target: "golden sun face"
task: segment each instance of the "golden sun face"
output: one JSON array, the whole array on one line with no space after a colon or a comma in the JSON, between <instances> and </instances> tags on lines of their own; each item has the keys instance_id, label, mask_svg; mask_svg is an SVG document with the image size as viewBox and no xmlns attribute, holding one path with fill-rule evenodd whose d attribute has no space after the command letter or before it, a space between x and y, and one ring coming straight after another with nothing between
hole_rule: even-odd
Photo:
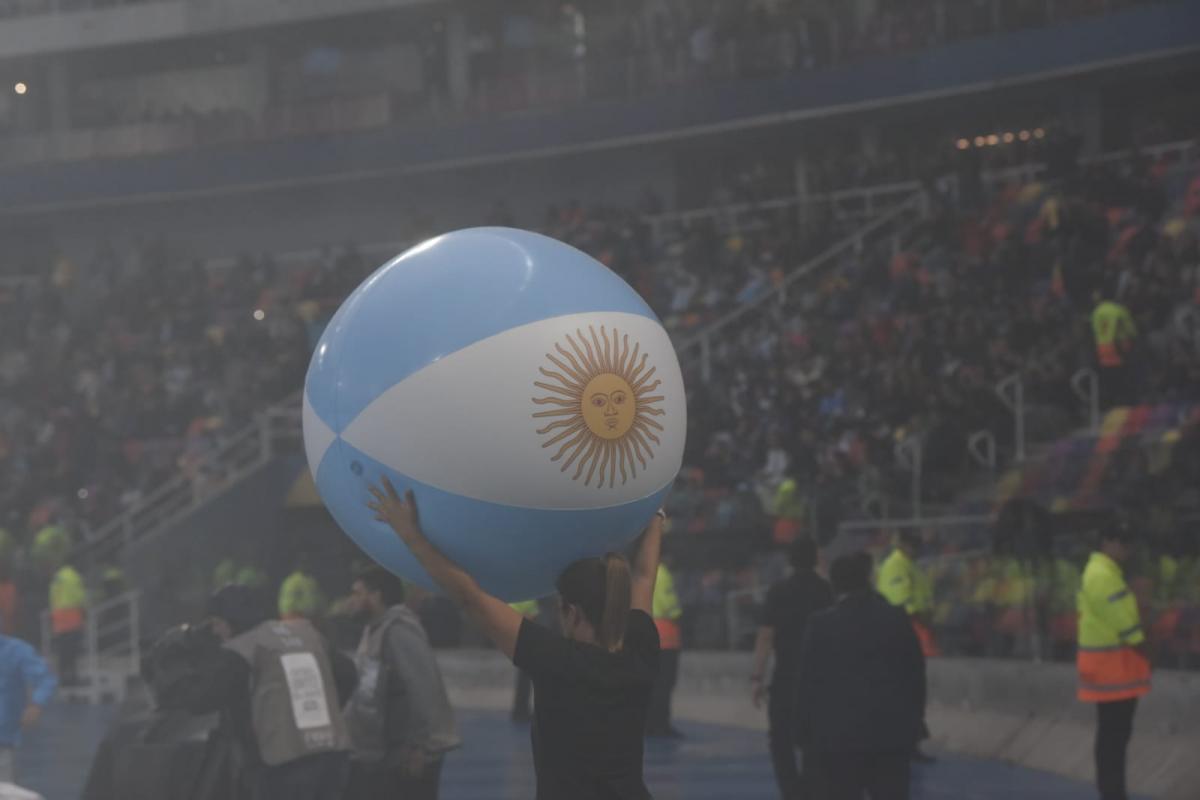
<instances>
[{"instance_id":1,"label":"golden sun face","mask_svg":"<svg viewBox=\"0 0 1200 800\"><path fill-rule=\"evenodd\" d=\"M614 486L619 473L622 485L653 457L652 445L662 444L655 432L665 430L652 418L666 414L657 406L665 397L652 394L662 383L652 379L657 369L647 365L648 355L640 352L640 344L635 343L631 354L629 337L613 329L610 335L602 325L598 334L592 326L587 337L577 328L575 336L565 335L566 346L555 344L557 355L547 352L546 357L555 369L539 368L540 374L554 382L534 381L535 386L552 394L531 398L536 405L554 407L531 414L534 418L551 420L536 433L548 437L542 448L559 447L550 461L562 462L561 471L565 473L573 464L576 468L572 480L584 479L584 486L597 479L597 487Z\"/></svg>"},{"instance_id":2,"label":"golden sun face","mask_svg":"<svg viewBox=\"0 0 1200 800\"><path fill-rule=\"evenodd\" d=\"M628 383L618 375L610 373L603 373L591 379L583 390L582 415L587 428L594 434L604 439L619 439L625 435L632 426L635 418L634 392Z\"/></svg>"}]
</instances>

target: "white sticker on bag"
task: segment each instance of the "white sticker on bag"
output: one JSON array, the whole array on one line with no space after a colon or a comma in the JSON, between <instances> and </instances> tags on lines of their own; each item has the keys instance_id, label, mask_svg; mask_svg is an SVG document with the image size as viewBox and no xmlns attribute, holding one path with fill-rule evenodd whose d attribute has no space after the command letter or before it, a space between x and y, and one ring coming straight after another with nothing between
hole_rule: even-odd
<instances>
[{"instance_id":1,"label":"white sticker on bag","mask_svg":"<svg viewBox=\"0 0 1200 800\"><path fill-rule=\"evenodd\" d=\"M289 691L297 727L301 730L330 726L331 722L323 679L315 656L311 653L290 653L281 655L281 661Z\"/></svg>"}]
</instances>

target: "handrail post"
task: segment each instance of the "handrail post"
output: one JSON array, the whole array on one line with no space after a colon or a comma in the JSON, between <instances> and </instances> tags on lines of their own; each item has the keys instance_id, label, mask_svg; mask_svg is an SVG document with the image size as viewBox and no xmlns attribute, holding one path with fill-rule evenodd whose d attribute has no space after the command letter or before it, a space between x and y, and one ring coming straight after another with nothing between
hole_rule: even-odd
<instances>
[{"instance_id":1,"label":"handrail post","mask_svg":"<svg viewBox=\"0 0 1200 800\"><path fill-rule=\"evenodd\" d=\"M140 593L135 590L127 595L129 608L128 613L130 657L130 671L140 670Z\"/></svg>"},{"instance_id":2,"label":"handrail post","mask_svg":"<svg viewBox=\"0 0 1200 800\"><path fill-rule=\"evenodd\" d=\"M87 609L86 636L87 657L89 665L90 675L89 696L91 704L98 704L100 697L98 638L99 617L94 609Z\"/></svg>"},{"instance_id":3,"label":"handrail post","mask_svg":"<svg viewBox=\"0 0 1200 800\"><path fill-rule=\"evenodd\" d=\"M1085 367L1077 371L1070 380L1071 386L1076 395L1086 404L1088 411L1089 429L1094 432L1098 430L1100 425L1100 415L1098 377L1094 369Z\"/></svg>"},{"instance_id":4,"label":"handrail post","mask_svg":"<svg viewBox=\"0 0 1200 800\"><path fill-rule=\"evenodd\" d=\"M1023 379L1020 373L1014 373L995 385L996 394L1013 413L1014 417L1015 459L1019 462L1024 461L1026 456L1025 425L1025 405Z\"/></svg>"},{"instance_id":5,"label":"handrail post","mask_svg":"<svg viewBox=\"0 0 1200 800\"><path fill-rule=\"evenodd\" d=\"M990 470L994 470L996 466L996 444L994 435L988 429L982 429L974 432L968 439L967 448L969 453L979 464Z\"/></svg>"},{"instance_id":6,"label":"handrail post","mask_svg":"<svg viewBox=\"0 0 1200 800\"><path fill-rule=\"evenodd\" d=\"M911 435L895 445L894 454L901 467L910 471L912 475L910 486L912 513L914 519L921 519L923 455L923 443L918 436Z\"/></svg>"},{"instance_id":7,"label":"handrail post","mask_svg":"<svg viewBox=\"0 0 1200 800\"><path fill-rule=\"evenodd\" d=\"M260 459L262 463L269 462L273 455L273 447L270 411L258 414L258 434L260 446Z\"/></svg>"}]
</instances>

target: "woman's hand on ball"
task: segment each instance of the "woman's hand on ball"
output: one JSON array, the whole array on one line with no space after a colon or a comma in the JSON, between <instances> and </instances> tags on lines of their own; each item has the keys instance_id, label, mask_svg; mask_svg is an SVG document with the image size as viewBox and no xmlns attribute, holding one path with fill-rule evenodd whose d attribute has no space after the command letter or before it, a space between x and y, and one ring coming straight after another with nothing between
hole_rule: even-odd
<instances>
[{"instance_id":1,"label":"woman's hand on ball","mask_svg":"<svg viewBox=\"0 0 1200 800\"><path fill-rule=\"evenodd\" d=\"M420 531L414 494L411 489L406 490L402 499L388 477L383 477L382 487L370 486L368 488L375 499L367 504L370 509L375 512L377 520L389 524L392 528L403 540L408 541L412 538L420 536Z\"/></svg>"}]
</instances>

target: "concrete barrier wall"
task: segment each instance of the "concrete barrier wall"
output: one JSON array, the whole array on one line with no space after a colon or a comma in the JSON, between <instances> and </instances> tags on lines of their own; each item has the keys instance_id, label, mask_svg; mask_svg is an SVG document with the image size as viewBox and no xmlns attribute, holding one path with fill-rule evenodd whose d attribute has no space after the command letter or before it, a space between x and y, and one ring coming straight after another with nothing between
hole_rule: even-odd
<instances>
[{"instance_id":1,"label":"concrete barrier wall","mask_svg":"<svg viewBox=\"0 0 1200 800\"><path fill-rule=\"evenodd\" d=\"M935 746L949 751L1062 774L1089 783L1093 777L1092 746L1095 721L1094 707L1075 701L1075 674L1072 665L974 659L936 659L929 661L929 725ZM1167 800L1198 800L1200 796L1200 673L1160 672L1155 675L1153 691L1139 704L1129 763L1130 788L1140 795ZM674 702L674 714L682 719L741 727L765 734L766 716L751 705L750 685L751 659L748 653L684 652ZM464 708L508 709L516 673L510 663L495 651L442 651L438 656L454 704Z\"/></svg>"}]
</instances>

